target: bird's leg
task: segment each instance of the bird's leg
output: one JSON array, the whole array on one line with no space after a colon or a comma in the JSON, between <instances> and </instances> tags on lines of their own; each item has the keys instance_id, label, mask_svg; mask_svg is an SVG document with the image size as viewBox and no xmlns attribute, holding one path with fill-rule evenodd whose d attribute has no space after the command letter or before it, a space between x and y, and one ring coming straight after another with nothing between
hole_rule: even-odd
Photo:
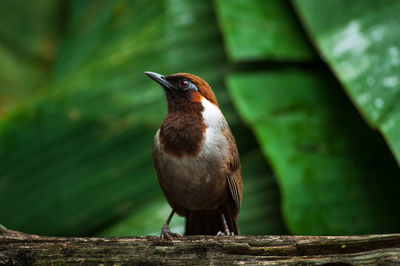
<instances>
[{"instance_id":1,"label":"bird's leg","mask_svg":"<svg viewBox=\"0 0 400 266\"><path fill-rule=\"evenodd\" d=\"M223 224L224 230L224 232L220 231L218 232L217 236L222 236L220 235L229 236L234 235L234 233L229 231L229 229L224 215L221 211L221 219Z\"/></svg>"},{"instance_id":2,"label":"bird's leg","mask_svg":"<svg viewBox=\"0 0 400 266\"><path fill-rule=\"evenodd\" d=\"M165 238L172 241L173 239L173 237L182 237L182 235L178 233L174 233L170 231L169 224L175 212L175 209L173 209L164 225L163 226L161 231L161 235L160 236L163 241Z\"/></svg>"}]
</instances>

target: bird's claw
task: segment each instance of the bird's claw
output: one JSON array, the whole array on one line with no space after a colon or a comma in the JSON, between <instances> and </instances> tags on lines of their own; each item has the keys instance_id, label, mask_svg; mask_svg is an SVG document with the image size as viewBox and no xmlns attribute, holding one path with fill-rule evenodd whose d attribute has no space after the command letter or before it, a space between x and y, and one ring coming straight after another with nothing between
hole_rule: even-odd
<instances>
[{"instance_id":1,"label":"bird's claw","mask_svg":"<svg viewBox=\"0 0 400 266\"><path fill-rule=\"evenodd\" d=\"M217 234L217 236L234 236L234 232L230 232L229 230L225 230L225 232L219 231Z\"/></svg>"},{"instance_id":2,"label":"bird's claw","mask_svg":"<svg viewBox=\"0 0 400 266\"><path fill-rule=\"evenodd\" d=\"M162 228L160 238L161 236L161 240L167 239L171 241L173 240L173 237L182 237L182 235L178 233L175 233L171 232L169 226L166 224L164 224Z\"/></svg>"}]
</instances>

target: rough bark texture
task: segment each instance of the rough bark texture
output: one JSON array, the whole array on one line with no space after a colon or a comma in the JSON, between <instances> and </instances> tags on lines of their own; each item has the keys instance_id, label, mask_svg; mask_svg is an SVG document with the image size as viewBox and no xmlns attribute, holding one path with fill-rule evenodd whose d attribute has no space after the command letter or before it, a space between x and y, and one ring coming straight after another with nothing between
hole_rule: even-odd
<instances>
[{"instance_id":1,"label":"rough bark texture","mask_svg":"<svg viewBox=\"0 0 400 266\"><path fill-rule=\"evenodd\" d=\"M182 264L201 265L211 264L216 265L243 264L247 265L256 264L282 264L289 265L296 264L319 265L348 265L361 264L366 265L387 264L400 264L400 234L352 236L245 236L223 237L197 236L185 237L172 241L161 241L158 237L100 238L89 237L82 238L49 237L24 234L19 232L8 230L0 225L0 264L19 265L68 264L105 264L178 265Z\"/></svg>"}]
</instances>

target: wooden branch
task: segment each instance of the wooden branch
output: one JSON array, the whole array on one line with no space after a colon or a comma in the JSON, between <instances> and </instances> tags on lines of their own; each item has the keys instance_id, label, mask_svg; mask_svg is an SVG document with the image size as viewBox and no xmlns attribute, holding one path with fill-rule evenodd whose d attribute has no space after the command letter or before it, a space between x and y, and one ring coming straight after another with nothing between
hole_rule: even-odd
<instances>
[{"instance_id":1,"label":"wooden branch","mask_svg":"<svg viewBox=\"0 0 400 266\"><path fill-rule=\"evenodd\" d=\"M297 264L318 265L331 263L336 264L361 264L365 265L388 264L400 264L400 234L352 236L240 236L228 237L194 236L180 238L173 241L162 241L157 237L134 237L98 238L90 237L80 238L50 237L31 235L5 229L0 225L0 264L21 265L63 264L67 263L78 264L129 264L152 265L171 265L184 264L199 265L214 264L218 265L241 264Z\"/></svg>"}]
</instances>

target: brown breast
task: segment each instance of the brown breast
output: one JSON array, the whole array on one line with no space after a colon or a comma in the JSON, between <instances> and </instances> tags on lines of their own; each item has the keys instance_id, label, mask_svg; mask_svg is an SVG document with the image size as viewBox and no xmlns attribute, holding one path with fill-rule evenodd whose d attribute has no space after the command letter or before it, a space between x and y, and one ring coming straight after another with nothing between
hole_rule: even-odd
<instances>
[{"instance_id":1,"label":"brown breast","mask_svg":"<svg viewBox=\"0 0 400 266\"><path fill-rule=\"evenodd\" d=\"M204 140L204 135L206 128L201 113L204 109L200 102L193 102L181 97L174 97L174 99L168 101L168 113L160 129L160 141L164 151L173 156L181 158L186 155L195 156L200 152L202 143Z\"/></svg>"}]
</instances>

